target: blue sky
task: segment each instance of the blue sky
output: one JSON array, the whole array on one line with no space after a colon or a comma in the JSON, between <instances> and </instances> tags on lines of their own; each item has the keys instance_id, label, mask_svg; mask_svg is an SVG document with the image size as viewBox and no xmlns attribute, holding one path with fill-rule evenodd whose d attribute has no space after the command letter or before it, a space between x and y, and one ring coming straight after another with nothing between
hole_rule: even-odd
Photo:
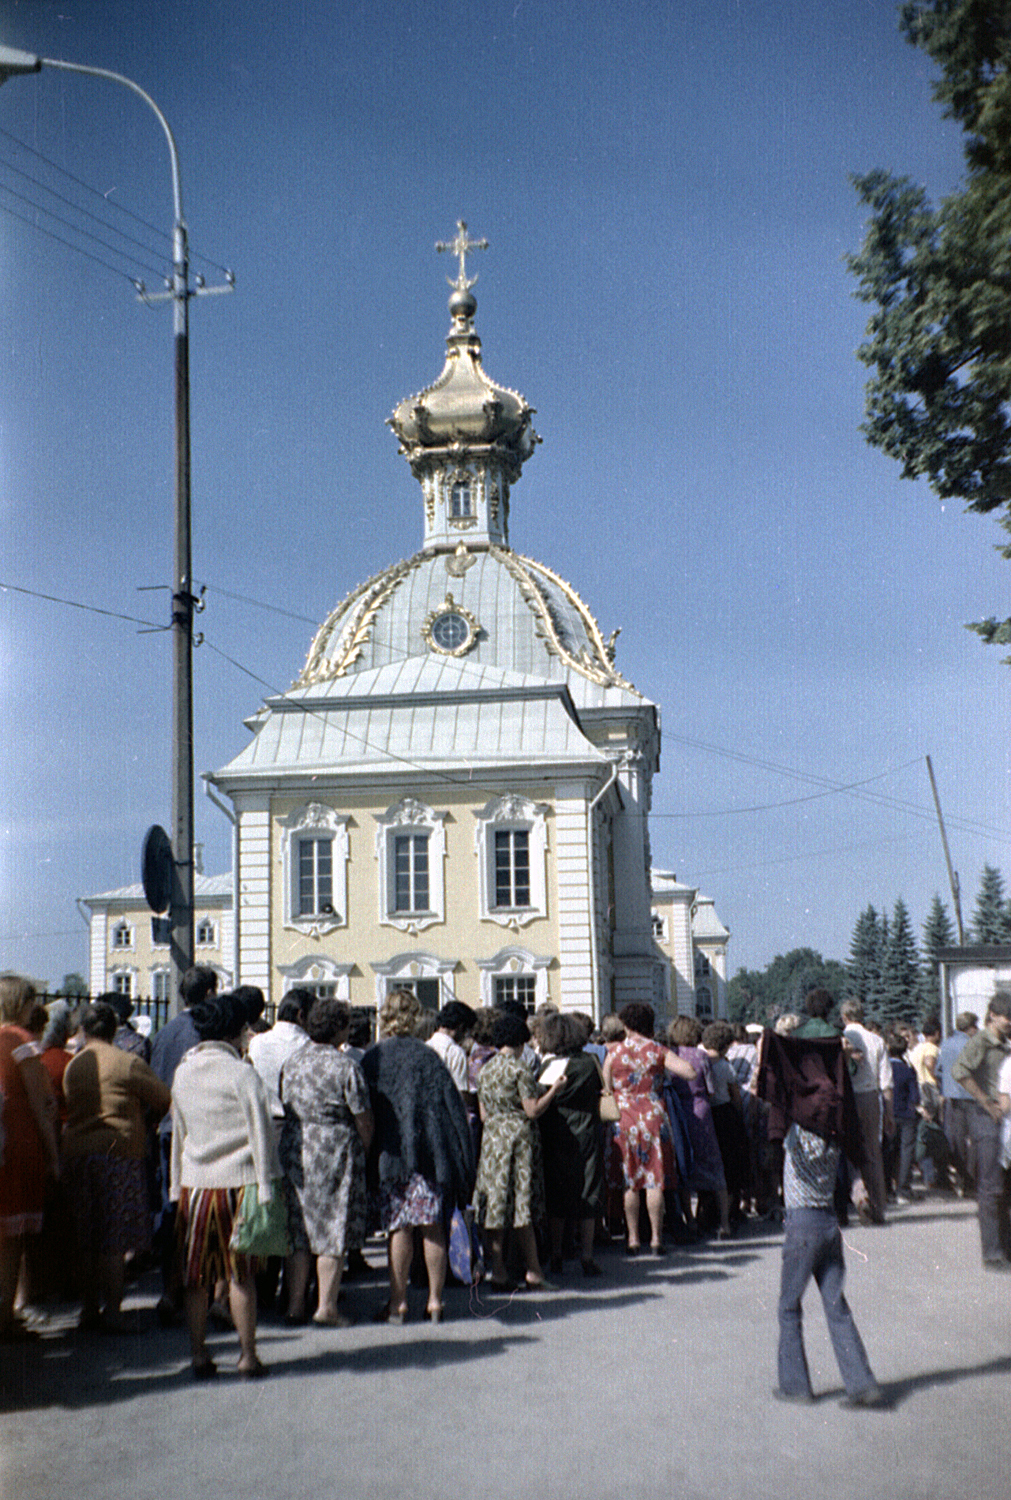
<instances>
[{"instance_id":1,"label":"blue sky","mask_svg":"<svg viewBox=\"0 0 1011 1500\"><path fill-rule=\"evenodd\" d=\"M963 623L1008 608L998 528L908 482L861 438L863 369L854 356L867 318L842 261L861 241L862 213L846 174L885 165L943 195L960 180L960 138L930 99L930 62L903 42L891 0L605 5L567 0L385 5L207 0L198 13L180 0L4 2L0 36L8 45L126 73L156 97L177 134L195 270L235 269L237 293L192 308L194 572L209 588L195 665L197 771L222 766L245 744L243 718L299 672L316 622L357 583L421 544L421 495L383 419L441 369L450 265L433 251L461 216L492 248L474 259L486 370L532 402L543 441L512 495L511 542L575 584L607 633L621 625L618 665L663 711L664 742L651 831L654 862L707 891L732 932L731 971L805 944L843 960L858 911L905 898L917 929L946 878L923 756L932 755L968 912L984 862L1007 868L1011 838L1005 701L1011 676ZM170 568L172 513L171 312L139 306L128 280L0 210L0 502L3 583L162 623ZM74 898L137 879L143 830L169 818L169 647L165 635L9 590L0 596L4 736L0 926L4 964L55 981L86 964L85 931ZM154 117L125 89L46 71L0 89L0 182L80 222L11 167L111 218L116 204L167 230L172 219L167 154ZM201 796L196 819L210 871L228 867L228 825ZM66 233L0 189L0 207ZM129 274L137 270L90 241L77 242ZM102 198L84 197L61 172L88 183Z\"/></svg>"}]
</instances>

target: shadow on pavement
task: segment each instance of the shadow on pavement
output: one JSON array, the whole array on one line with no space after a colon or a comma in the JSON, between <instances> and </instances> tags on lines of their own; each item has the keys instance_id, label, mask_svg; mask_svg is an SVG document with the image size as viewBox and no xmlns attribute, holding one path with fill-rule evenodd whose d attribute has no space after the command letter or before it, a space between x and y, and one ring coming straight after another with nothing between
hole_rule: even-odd
<instances>
[{"instance_id":1,"label":"shadow on pavement","mask_svg":"<svg viewBox=\"0 0 1011 1500\"><path fill-rule=\"evenodd\" d=\"M976 1364L924 1372L903 1380L890 1382L884 1387L891 1406L897 1406L910 1396L920 1391L947 1387L965 1380L1000 1374L1011 1374L1011 1357L1001 1357Z\"/></svg>"},{"instance_id":2,"label":"shadow on pavement","mask_svg":"<svg viewBox=\"0 0 1011 1500\"><path fill-rule=\"evenodd\" d=\"M0 1367L0 1412L25 1412L56 1407L73 1410L108 1405L142 1396L159 1396L188 1389L209 1401L215 1391L225 1391L230 1402L240 1389L256 1390L282 1384L289 1377L319 1373L366 1374L410 1368L429 1369L481 1360L532 1341L530 1334L492 1333L478 1342L442 1337L437 1329L427 1330L424 1337L401 1337L398 1330L365 1347L338 1342L285 1359L286 1349L301 1342L298 1334L267 1328L258 1330L258 1346L270 1373L263 1382L243 1382L234 1367L239 1352L234 1337L209 1338L208 1345L219 1366L219 1378L198 1384L191 1377L187 1337L171 1330L154 1347L149 1340L130 1335L118 1337L114 1343L90 1341L86 1357L76 1336L53 1336L3 1351Z\"/></svg>"}]
</instances>

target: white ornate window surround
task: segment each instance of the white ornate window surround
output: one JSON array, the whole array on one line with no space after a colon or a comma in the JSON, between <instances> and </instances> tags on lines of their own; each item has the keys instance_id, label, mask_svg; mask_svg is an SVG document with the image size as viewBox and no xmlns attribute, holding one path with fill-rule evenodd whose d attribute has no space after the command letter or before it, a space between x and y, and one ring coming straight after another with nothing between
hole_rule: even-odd
<instances>
[{"instance_id":1,"label":"white ornate window surround","mask_svg":"<svg viewBox=\"0 0 1011 1500\"><path fill-rule=\"evenodd\" d=\"M168 1002L171 997L171 970L165 967L157 966L150 969L149 980L150 998L155 1001Z\"/></svg>"},{"instance_id":2,"label":"white ornate window surround","mask_svg":"<svg viewBox=\"0 0 1011 1500\"><path fill-rule=\"evenodd\" d=\"M112 929L110 943L111 948L116 951L133 950L135 945L134 930L131 924L125 918L116 922Z\"/></svg>"},{"instance_id":3,"label":"white ornate window surround","mask_svg":"<svg viewBox=\"0 0 1011 1500\"><path fill-rule=\"evenodd\" d=\"M427 981L438 984L439 1003L436 1009L456 998L452 975L458 965L458 960L454 958L446 959L424 951L413 951L400 954L385 962L373 963L371 966L376 977L376 1003L379 1008L390 991L403 983L416 990L419 981L423 984Z\"/></svg>"},{"instance_id":4,"label":"white ornate window surround","mask_svg":"<svg viewBox=\"0 0 1011 1500\"><path fill-rule=\"evenodd\" d=\"M350 990L349 977L354 966L350 963L338 963L325 955L313 954L301 958L291 965L281 965L278 970L283 979L282 994L286 994L293 988L301 986L311 988L316 994L332 993L335 999L350 1002Z\"/></svg>"},{"instance_id":5,"label":"white ornate window surround","mask_svg":"<svg viewBox=\"0 0 1011 1500\"><path fill-rule=\"evenodd\" d=\"M545 1003L549 1000L548 970L552 961L550 956L537 956L525 948L510 945L502 949L491 958L475 960L481 975L481 1003L483 1007L493 1007L496 1002L496 978L520 979L532 976L534 980L534 1009Z\"/></svg>"},{"instance_id":6,"label":"white ornate window surround","mask_svg":"<svg viewBox=\"0 0 1011 1500\"><path fill-rule=\"evenodd\" d=\"M476 813L475 847L479 868L479 897L481 918L515 930L538 918L547 917L546 872L548 806L515 794L507 794L492 799Z\"/></svg>"},{"instance_id":7,"label":"white ornate window surround","mask_svg":"<svg viewBox=\"0 0 1011 1500\"><path fill-rule=\"evenodd\" d=\"M214 921L209 917L203 917L196 926L196 942L198 946L207 947L216 946L216 927Z\"/></svg>"},{"instance_id":8,"label":"white ornate window surround","mask_svg":"<svg viewBox=\"0 0 1011 1500\"><path fill-rule=\"evenodd\" d=\"M121 967L110 972L111 989L116 993L125 997L134 998L138 990L136 983L138 972L135 968Z\"/></svg>"},{"instance_id":9,"label":"white ornate window surround","mask_svg":"<svg viewBox=\"0 0 1011 1500\"><path fill-rule=\"evenodd\" d=\"M444 867L446 839L444 823L447 813L438 812L416 799L407 797L376 816L376 855L379 865L379 924L415 934L445 919Z\"/></svg>"},{"instance_id":10,"label":"white ornate window surround","mask_svg":"<svg viewBox=\"0 0 1011 1500\"><path fill-rule=\"evenodd\" d=\"M321 937L347 923L347 867L349 855L348 818L323 803L313 802L297 808L279 823L281 831L282 887L284 894L284 926L310 936ZM300 886L303 868L309 867L313 892L321 890L319 870L328 843L330 893L328 899L310 903L322 909L314 911L303 911L300 899ZM303 841L310 857L306 860Z\"/></svg>"}]
</instances>

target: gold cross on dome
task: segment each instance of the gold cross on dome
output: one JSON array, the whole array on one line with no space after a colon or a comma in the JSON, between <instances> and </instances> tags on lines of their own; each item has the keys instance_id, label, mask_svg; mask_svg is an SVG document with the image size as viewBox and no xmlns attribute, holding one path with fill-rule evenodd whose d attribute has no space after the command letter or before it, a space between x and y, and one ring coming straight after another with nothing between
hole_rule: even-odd
<instances>
[{"instance_id":1,"label":"gold cross on dome","mask_svg":"<svg viewBox=\"0 0 1011 1500\"><path fill-rule=\"evenodd\" d=\"M467 234L467 223L461 220L457 222L457 235L452 242L437 242L436 247L437 252L451 252L459 257L459 269L457 278L454 280L447 278L449 285L464 292L474 285L478 278L467 279L465 260L468 251L489 248L487 239L471 240Z\"/></svg>"}]
</instances>

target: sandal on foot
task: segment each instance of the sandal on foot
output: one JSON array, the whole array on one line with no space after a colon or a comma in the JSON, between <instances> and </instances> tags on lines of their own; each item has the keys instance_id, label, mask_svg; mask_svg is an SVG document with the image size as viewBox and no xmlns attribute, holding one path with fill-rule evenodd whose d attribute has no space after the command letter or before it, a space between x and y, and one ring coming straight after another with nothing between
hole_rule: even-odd
<instances>
[{"instance_id":1,"label":"sandal on foot","mask_svg":"<svg viewBox=\"0 0 1011 1500\"><path fill-rule=\"evenodd\" d=\"M340 1328L347 1328L351 1326L351 1319L339 1311L331 1316L322 1315L318 1312L312 1317L311 1321L316 1324L322 1326Z\"/></svg>"},{"instance_id":2,"label":"sandal on foot","mask_svg":"<svg viewBox=\"0 0 1011 1500\"><path fill-rule=\"evenodd\" d=\"M268 1367L257 1358L254 1364L247 1368L238 1367L238 1373L241 1378L249 1380L262 1378L268 1374Z\"/></svg>"},{"instance_id":3,"label":"sandal on foot","mask_svg":"<svg viewBox=\"0 0 1011 1500\"><path fill-rule=\"evenodd\" d=\"M394 1310L389 1302L378 1309L373 1316L373 1321L380 1323L387 1323L397 1325L402 1325L406 1323L408 1315L407 1308Z\"/></svg>"},{"instance_id":4,"label":"sandal on foot","mask_svg":"<svg viewBox=\"0 0 1011 1500\"><path fill-rule=\"evenodd\" d=\"M198 1381L210 1380L218 1375L218 1369L214 1360L209 1355L199 1361L192 1364L191 1371L193 1378Z\"/></svg>"}]
</instances>

